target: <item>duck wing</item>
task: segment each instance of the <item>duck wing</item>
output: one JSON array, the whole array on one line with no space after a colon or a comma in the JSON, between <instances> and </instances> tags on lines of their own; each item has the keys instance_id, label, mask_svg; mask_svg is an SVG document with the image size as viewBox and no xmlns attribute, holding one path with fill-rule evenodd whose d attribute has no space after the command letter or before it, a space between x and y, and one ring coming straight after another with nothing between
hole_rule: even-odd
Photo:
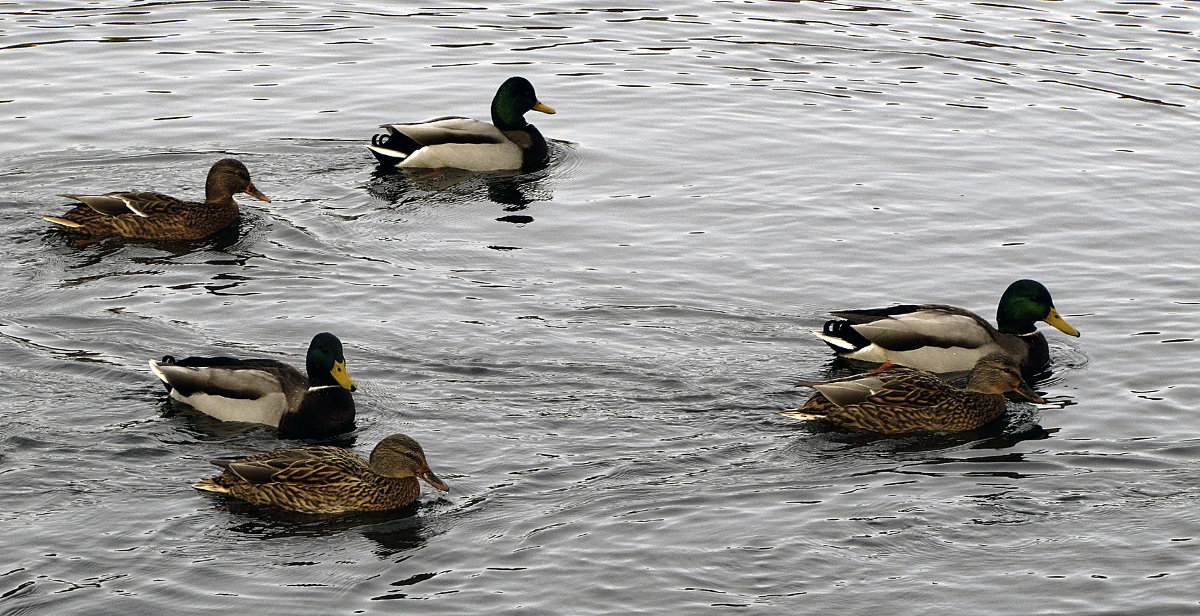
<instances>
[{"instance_id":1,"label":"duck wing","mask_svg":"<svg viewBox=\"0 0 1200 616\"><path fill-rule=\"evenodd\" d=\"M859 379L821 383L800 383L818 390L830 402L839 407L859 403L880 391L885 386L885 382L877 376L868 376Z\"/></svg>"},{"instance_id":2,"label":"duck wing","mask_svg":"<svg viewBox=\"0 0 1200 616\"><path fill-rule=\"evenodd\" d=\"M816 382L809 381L799 382L798 386L810 387L816 390L830 402L839 407L849 406L880 397L904 398L908 391L923 388L943 389L945 383L934 375L924 371L896 365L882 370L830 381Z\"/></svg>"},{"instance_id":3,"label":"duck wing","mask_svg":"<svg viewBox=\"0 0 1200 616\"><path fill-rule=\"evenodd\" d=\"M507 139L501 130L489 123L462 117L444 117L417 123L406 123L381 125L392 135L400 134L422 147L446 144L489 144L502 143Z\"/></svg>"},{"instance_id":4,"label":"duck wing","mask_svg":"<svg viewBox=\"0 0 1200 616\"><path fill-rule=\"evenodd\" d=\"M996 330L978 315L957 307L934 304L896 306L882 309L836 311L830 314L848 322L853 330L871 344L893 351L907 351L925 347L955 348L979 348L994 343Z\"/></svg>"},{"instance_id":5,"label":"duck wing","mask_svg":"<svg viewBox=\"0 0 1200 616\"><path fill-rule=\"evenodd\" d=\"M524 142L533 142L531 135L519 136L520 131L502 131L492 124L466 118L453 117L412 124L391 124L383 126L389 134L376 134L367 147L381 164L413 168L454 168L472 171L491 171L523 168L525 164L525 152L513 139L514 135ZM541 159L545 154L537 154Z\"/></svg>"},{"instance_id":6,"label":"duck wing","mask_svg":"<svg viewBox=\"0 0 1200 616\"><path fill-rule=\"evenodd\" d=\"M221 467L241 480L253 484L282 483L322 486L354 480L366 466L355 454L343 448L331 446L311 446L307 447L277 450L237 460L214 460L213 464Z\"/></svg>"},{"instance_id":7,"label":"duck wing","mask_svg":"<svg viewBox=\"0 0 1200 616\"><path fill-rule=\"evenodd\" d=\"M137 191L107 193L100 195L63 194L58 196L76 200L83 203L98 213L109 216L118 216L131 213L144 218L185 203L179 199L161 193Z\"/></svg>"},{"instance_id":8,"label":"duck wing","mask_svg":"<svg viewBox=\"0 0 1200 616\"><path fill-rule=\"evenodd\" d=\"M198 393L237 399L255 399L274 394L286 394L299 383L300 387L307 389L307 379L289 365L271 360L240 360L232 358L188 358L178 361L150 361L151 371L179 395L185 397Z\"/></svg>"}]
</instances>

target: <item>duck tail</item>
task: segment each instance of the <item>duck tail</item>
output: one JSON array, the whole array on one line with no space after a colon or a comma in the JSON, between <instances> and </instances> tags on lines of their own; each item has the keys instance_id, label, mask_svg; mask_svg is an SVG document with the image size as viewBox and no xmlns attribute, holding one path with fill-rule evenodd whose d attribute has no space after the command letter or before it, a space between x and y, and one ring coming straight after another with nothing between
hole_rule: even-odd
<instances>
[{"instance_id":1,"label":"duck tail","mask_svg":"<svg viewBox=\"0 0 1200 616\"><path fill-rule=\"evenodd\" d=\"M834 319L825 322L820 332L813 333L834 350L840 352L851 352L872 345L871 341L855 330L851 322L846 320Z\"/></svg>"},{"instance_id":2,"label":"duck tail","mask_svg":"<svg viewBox=\"0 0 1200 616\"><path fill-rule=\"evenodd\" d=\"M49 215L40 217L44 220L69 228L81 228L83 225L79 223L68 220L64 218L53 216L47 216Z\"/></svg>"},{"instance_id":3,"label":"duck tail","mask_svg":"<svg viewBox=\"0 0 1200 616\"><path fill-rule=\"evenodd\" d=\"M193 488L203 491L215 493L229 493L229 489L215 482L213 478L205 478L193 484Z\"/></svg>"},{"instance_id":4,"label":"duck tail","mask_svg":"<svg viewBox=\"0 0 1200 616\"><path fill-rule=\"evenodd\" d=\"M174 358L170 356L165 356L161 362L150 360L148 362L151 372L160 380L169 394L173 388L165 374L164 374L160 368L160 364L170 364L174 363Z\"/></svg>"},{"instance_id":5,"label":"duck tail","mask_svg":"<svg viewBox=\"0 0 1200 616\"><path fill-rule=\"evenodd\" d=\"M380 164L393 166L402 163L408 156L409 152L419 149L420 145L400 133L376 134L371 139L371 144L366 146ZM402 139L410 144L398 143Z\"/></svg>"},{"instance_id":6,"label":"duck tail","mask_svg":"<svg viewBox=\"0 0 1200 616\"><path fill-rule=\"evenodd\" d=\"M781 413L779 414L804 421L812 421L824 419L824 415L810 413L800 409L790 409L779 412Z\"/></svg>"}]
</instances>

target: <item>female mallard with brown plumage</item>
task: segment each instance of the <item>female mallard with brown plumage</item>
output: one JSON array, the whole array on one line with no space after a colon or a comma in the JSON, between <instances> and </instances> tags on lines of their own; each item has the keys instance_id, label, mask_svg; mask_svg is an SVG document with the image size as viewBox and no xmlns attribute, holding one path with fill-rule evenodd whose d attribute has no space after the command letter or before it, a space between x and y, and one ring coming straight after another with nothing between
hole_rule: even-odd
<instances>
[{"instance_id":1,"label":"female mallard with brown plumage","mask_svg":"<svg viewBox=\"0 0 1200 616\"><path fill-rule=\"evenodd\" d=\"M903 305L879 309L837 311L832 313L838 319L825 322L822 332L816 332L840 357L874 363L890 362L938 373L969 371L981 357L999 351L1016 360L1025 375L1034 375L1049 365L1049 350L1045 336L1036 328L1035 321L1043 321L1069 335L1078 337L1080 333L1059 315L1045 286L1035 281L1026 279L1013 282L1001 297L997 310L997 329L977 314L958 307L937 304Z\"/></svg>"},{"instance_id":2,"label":"female mallard with brown plumage","mask_svg":"<svg viewBox=\"0 0 1200 616\"><path fill-rule=\"evenodd\" d=\"M270 202L269 198L255 187L244 164L232 158L218 160L211 168L207 177L204 202L190 202L156 192L115 192L99 195L85 195L69 194L59 195L84 203L60 216L42 216L44 220L58 224L70 231L98 238L117 236L141 239L172 240L195 240L207 238L233 224L238 219L238 206L232 195L238 193L245 193L263 201Z\"/></svg>"},{"instance_id":3,"label":"female mallard with brown plumage","mask_svg":"<svg viewBox=\"0 0 1200 616\"><path fill-rule=\"evenodd\" d=\"M308 348L305 373L286 363L272 359L240 359L229 357L190 357L178 360L170 356L149 363L151 371L161 380L172 398L221 421L242 421L276 426L283 438L305 438L337 434L354 429L355 407L351 392L357 388L346 370L342 343L334 334L323 332L314 336Z\"/></svg>"},{"instance_id":4,"label":"female mallard with brown plumage","mask_svg":"<svg viewBox=\"0 0 1200 616\"><path fill-rule=\"evenodd\" d=\"M535 126L526 122L524 114L531 110L551 114L556 112L539 101L530 82L522 77L512 77L505 81L496 92L491 104L492 124L462 117L445 117L418 123L384 124L387 134L374 135L368 148L383 165L405 168L454 168L472 171L520 170L527 172L544 167L548 161L549 153L547 142Z\"/></svg>"},{"instance_id":5,"label":"female mallard with brown plumage","mask_svg":"<svg viewBox=\"0 0 1200 616\"><path fill-rule=\"evenodd\" d=\"M930 372L906 367L885 365L882 369L845 379L818 383L800 383L818 391L799 409L782 413L802 419L819 419L859 432L885 435L956 432L974 430L1000 417L1006 410L1005 392L1015 392L1036 404L1046 402L1027 386L1015 361L1004 353L993 353L980 359L969 373L965 390L954 387Z\"/></svg>"},{"instance_id":6,"label":"female mallard with brown plumage","mask_svg":"<svg viewBox=\"0 0 1200 616\"><path fill-rule=\"evenodd\" d=\"M381 440L371 453L369 461L365 461L347 449L331 446L314 446L280 449L236 460L216 460L212 463L225 469L220 475L199 481L193 486L200 490L225 494L252 504L303 513L330 514L360 511L389 511L407 506L419 498L419 478L442 492L450 488L430 469L420 444L404 434L394 434Z\"/></svg>"}]
</instances>

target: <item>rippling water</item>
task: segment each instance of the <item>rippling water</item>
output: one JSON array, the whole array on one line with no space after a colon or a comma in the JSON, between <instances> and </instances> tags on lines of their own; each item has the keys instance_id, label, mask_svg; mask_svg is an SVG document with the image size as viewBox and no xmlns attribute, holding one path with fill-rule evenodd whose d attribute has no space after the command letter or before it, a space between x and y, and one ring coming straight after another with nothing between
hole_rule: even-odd
<instances>
[{"instance_id":1,"label":"rippling water","mask_svg":"<svg viewBox=\"0 0 1200 616\"><path fill-rule=\"evenodd\" d=\"M732 605L765 613L968 613L1176 614L1197 611L1199 407L1196 222L1200 18L1196 2L731 2L594 5L553 2L411 7L385 2L0 2L0 180L0 349L0 459L6 563L0 570L3 613L296 613L365 612L605 614L727 612ZM838 371L811 333L832 309L927 301L953 302L990 316L1005 285L1022 276L1044 281L1081 339L1049 333L1056 372L1039 386L1051 405L1011 404L1008 425L996 434L867 440L778 416L805 395L790 384ZM320 521L266 513L196 493L189 483L213 471L207 459L277 447L271 430L213 423L170 407L144 362L167 353L259 355L299 360L313 332L336 331L360 388L354 448L364 454L386 433L414 435L453 492L425 495L415 516ZM555 142L551 167L527 176L413 178L379 176L362 144L379 124L455 113L484 118L495 87L513 73L528 76L557 115L529 117ZM203 243L111 242L79 246L37 218L70 207L55 194L141 188L197 197L210 163L227 154L243 160L273 204L243 201L240 226Z\"/></svg>"}]
</instances>

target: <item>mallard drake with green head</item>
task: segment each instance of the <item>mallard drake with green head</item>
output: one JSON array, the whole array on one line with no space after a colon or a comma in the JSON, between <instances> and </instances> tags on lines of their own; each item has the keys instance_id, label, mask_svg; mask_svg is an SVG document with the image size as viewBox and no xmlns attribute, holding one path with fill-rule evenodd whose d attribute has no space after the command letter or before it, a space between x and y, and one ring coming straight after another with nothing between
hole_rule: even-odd
<instances>
[{"instance_id":1,"label":"mallard drake with green head","mask_svg":"<svg viewBox=\"0 0 1200 616\"><path fill-rule=\"evenodd\" d=\"M1069 335L1079 337L1079 332L1062 318L1055 308L1049 292L1041 283L1027 279L1013 282L1001 297L997 310L998 329L976 314L958 307L937 304L903 305L877 309L836 311L831 314L839 319L827 321L817 335L841 357L873 363L889 362L939 373L968 371L985 355L1000 352L1012 357L1026 375L1037 374L1049 364L1049 349L1044 335L1036 328L1035 321L1043 321Z\"/></svg>"},{"instance_id":2,"label":"mallard drake with green head","mask_svg":"<svg viewBox=\"0 0 1200 616\"><path fill-rule=\"evenodd\" d=\"M429 467L421 446L412 438L402 434L393 434L380 441L371 453L369 461L365 461L347 449L331 446L315 446L281 449L236 460L214 460L213 464L225 469L219 475L199 481L193 486L199 490L225 494L256 505L303 513L328 514L393 510L407 506L418 498L420 490L418 478L440 491L449 491L449 487Z\"/></svg>"},{"instance_id":3,"label":"mallard drake with green head","mask_svg":"<svg viewBox=\"0 0 1200 616\"><path fill-rule=\"evenodd\" d=\"M511 77L500 86L491 103L492 124L461 117L445 117L418 123L384 124L387 134L374 135L368 148L383 165L405 168L456 168L471 171L519 170L527 172L544 167L548 161L549 153L546 141L536 127L526 122L524 114L531 110L551 114L556 112L539 101L530 82L522 77Z\"/></svg>"},{"instance_id":4,"label":"mallard drake with green head","mask_svg":"<svg viewBox=\"0 0 1200 616\"><path fill-rule=\"evenodd\" d=\"M207 177L204 202L189 202L156 192L115 192L99 195L65 194L61 196L84 203L60 216L42 216L44 220L60 225L69 231L98 238L121 236L130 238L164 240L197 240L206 238L233 224L238 219L238 206L232 195L238 193L245 193L263 201L270 202L269 198L255 187L244 164L232 158L218 160L211 168Z\"/></svg>"},{"instance_id":5,"label":"mallard drake with green head","mask_svg":"<svg viewBox=\"0 0 1200 616\"><path fill-rule=\"evenodd\" d=\"M1015 361L1004 353L994 353L981 358L969 372L966 389L954 387L930 372L901 366L888 365L880 370L844 379L820 383L800 383L818 390L799 410L784 411L783 414L802 419L819 419L859 432L884 435L957 432L973 430L999 418L1006 410L1005 393L1012 391L1035 403L1045 403L1025 382Z\"/></svg>"},{"instance_id":6,"label":"mallard drake with green head","mask_svg":"<svg viewBox=\"0 0 1200 616\"><path fill-rule=\"evenodd\" d=\"M332 333L320 333L313 338L308 349L305 375L289 364L271 359L239 359L228 357L189 357L179 361L168 355L160 361L149 361L150 369L164 384L172 398L218 420L258 423L278 427L280 437L288 438L307 438L341 433L354 429L355 407L351 392L357 387L346 371L342 342Z\"/></svg>"}]
</instances>

